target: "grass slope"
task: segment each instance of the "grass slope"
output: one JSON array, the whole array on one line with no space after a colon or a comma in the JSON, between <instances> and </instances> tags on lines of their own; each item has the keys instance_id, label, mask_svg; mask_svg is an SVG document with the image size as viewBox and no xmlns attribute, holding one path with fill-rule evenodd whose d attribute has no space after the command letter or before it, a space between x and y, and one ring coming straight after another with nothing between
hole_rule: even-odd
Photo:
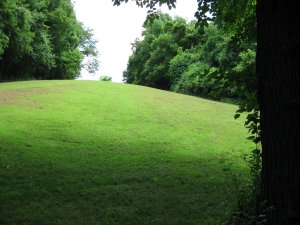
<instances>
[{"instance_id":1,"label":"grass slope","mask_svg":"<svg viewBox=\"0 0 300 225\"><path fill-rule=\"evenodd\" d=\"M230 174L224 170L224 158L232 172L246 174L246 167L240 156L251 149L251 143L246 140L247 133L242 120L233 120L236 106L139 86L93 81L33 81L33 82L0 83L0 224L11 225L15 224L38 225L68 224L95 225L194 225L219 224L231 211L236 198L235 185L231 181Z\"/></svg>"}]
</instances>

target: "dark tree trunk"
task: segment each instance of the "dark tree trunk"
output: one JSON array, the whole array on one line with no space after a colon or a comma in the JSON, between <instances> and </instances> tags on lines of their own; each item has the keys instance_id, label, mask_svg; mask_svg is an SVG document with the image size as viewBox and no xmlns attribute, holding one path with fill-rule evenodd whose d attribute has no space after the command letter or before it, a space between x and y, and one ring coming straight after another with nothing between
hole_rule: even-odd
<instances>
[{"instance_id":1,"label":"dark tree trunk","mask_svg":"<svg viewBox=\"0 0 300 225\"><path fill-rule=\"evenodd\" d=\"M257 7L258 38L257 57L258 96L261 113L262 145L263 152L262 179L262 194L268 205L274 207L268 215L268 224L273 225L292 225L300 224L300 203L299 199L300 185L300 105L299 97L300 85L300 38L299 34L300 28L300 9L296 1L286 0L257 0Z\"/></svg>"}]
</instances>

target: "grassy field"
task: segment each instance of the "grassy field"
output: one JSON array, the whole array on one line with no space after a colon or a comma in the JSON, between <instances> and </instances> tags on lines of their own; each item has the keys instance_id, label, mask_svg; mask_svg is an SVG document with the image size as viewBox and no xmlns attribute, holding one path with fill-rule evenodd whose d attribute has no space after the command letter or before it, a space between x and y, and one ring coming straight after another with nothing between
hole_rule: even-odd
<instances>
[{"instance_id":1,"label":"grassy field","mask_svg":"<svg viewBox=\"0 0 300 225\"><path fill-rule=\"evenodd\" d=\"M74 225L209 225L219 225L230 213L235 204L237 188L231 177L231 173L240 174L243 183L248 177L247 168L241 156L251 150L252 144L246 140L247 131L243 126L243 119L237 120L233 119L236 106L139 86L95 81L34 81L26 82L0 83L0 225Z\"/></svg>"}]
</instances>

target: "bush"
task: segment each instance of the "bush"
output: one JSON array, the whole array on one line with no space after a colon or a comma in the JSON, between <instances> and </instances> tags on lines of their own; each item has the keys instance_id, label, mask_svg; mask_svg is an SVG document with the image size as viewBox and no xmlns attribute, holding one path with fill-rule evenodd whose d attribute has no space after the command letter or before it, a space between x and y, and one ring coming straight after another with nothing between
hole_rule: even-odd
<instances>
[{"instance_id":1,"label":"bush","mask_svg":"<svg viewBox=\"0 0 300 225\"><path fill-rule=\"evenodd\" d=\"M99 80L102 81L107 81L111 82L112 81L112 77L110 76L100 76Z\"/></svg>"}]
</instances>

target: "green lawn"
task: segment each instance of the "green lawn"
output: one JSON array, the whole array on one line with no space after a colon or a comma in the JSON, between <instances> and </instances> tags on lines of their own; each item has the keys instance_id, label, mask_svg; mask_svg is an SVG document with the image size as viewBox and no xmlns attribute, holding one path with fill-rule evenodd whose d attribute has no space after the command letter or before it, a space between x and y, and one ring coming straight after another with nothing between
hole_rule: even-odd
<instances>
[{"instance_id":1,"label":"green lawn","mask_svg":"<svg viewBox=\"0 0 300 225\"><path fill-rule=\"evenodd\" d=\"M0 225L66 225L70 224L93 225L219 225L230 213L235 204L237 188L231 178L231 173L239 174L244 183L248 177L247 168L241 155L250 151L253 145L247 140L247 131L243 126L243 119L236 120L232 119L237 106L139 86L95 81L34 81L26 82L0 83ZM224 170L230 164L230 172Z\"/></svg>"}]
</instances>

